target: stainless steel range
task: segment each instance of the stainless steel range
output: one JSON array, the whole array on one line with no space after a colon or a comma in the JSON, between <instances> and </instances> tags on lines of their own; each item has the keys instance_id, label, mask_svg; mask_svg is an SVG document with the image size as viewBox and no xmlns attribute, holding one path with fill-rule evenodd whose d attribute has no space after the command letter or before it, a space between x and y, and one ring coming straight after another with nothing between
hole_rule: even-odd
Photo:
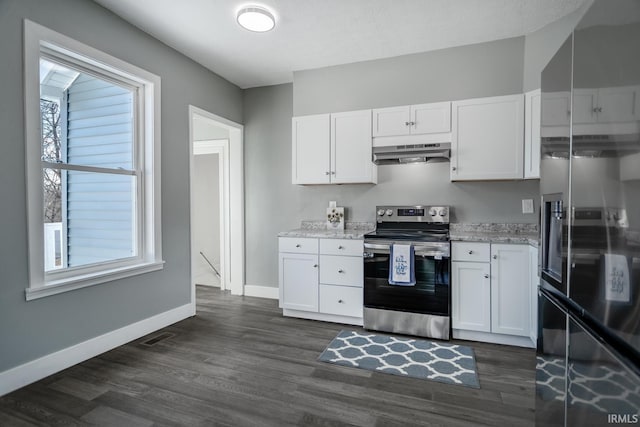
<instances>
[{"instance_id":1,"label":"stainless steel range","mask_svg":"<svg viewBox=\"0 0 640 427\"><path fill-rule=\"evenodd\" d=\"M376 230L364 236L364 328L374 330L406 334L446 340L450 339L451 324L450 319L451 308L450 273L449 206L380 206L376 207L377 225ZM411 249L412 258L408 264L412 267L415 278L410 284L399 285L391 280L390 269L393 261L391 255L397 249L406 249L408 245Z\"/></svg>"}]
</instances>

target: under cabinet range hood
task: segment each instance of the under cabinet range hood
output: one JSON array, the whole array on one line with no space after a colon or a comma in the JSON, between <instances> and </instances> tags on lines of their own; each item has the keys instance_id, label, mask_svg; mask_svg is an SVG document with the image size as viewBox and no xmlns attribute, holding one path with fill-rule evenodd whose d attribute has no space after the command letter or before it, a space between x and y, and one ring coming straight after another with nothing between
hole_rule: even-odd
<instances>
[{"instance_id":1,"label":"under cabinet range hood","mask_svg":"<svg viewBox=\"0 0 640 427\"><path fill-rule=\"evenodd\" d=\"M423 162L429 162L448 161L450 157L450 153L451 143L445 142L443 143L419 144L386 146L382 147L373 147L373 162L378 165L393 164L399 164Z\"/></svg>"}]
</instances>

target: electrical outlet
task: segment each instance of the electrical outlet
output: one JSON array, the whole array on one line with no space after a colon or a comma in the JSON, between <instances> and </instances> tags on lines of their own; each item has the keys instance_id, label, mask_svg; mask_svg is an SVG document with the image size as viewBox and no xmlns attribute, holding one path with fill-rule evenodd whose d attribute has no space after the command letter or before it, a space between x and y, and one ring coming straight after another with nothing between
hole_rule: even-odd
<instances>
[{"instance_id":1,"label":"electrical outlet","mask_svg":"<svg viewBox=\"0 0 640 427\"><path fill-rule=\"evenodd\" d=\"M533 214L534 210L533 199L523 199L522 202L522 213L525 214Z\"/></svg>"}]
</instances>

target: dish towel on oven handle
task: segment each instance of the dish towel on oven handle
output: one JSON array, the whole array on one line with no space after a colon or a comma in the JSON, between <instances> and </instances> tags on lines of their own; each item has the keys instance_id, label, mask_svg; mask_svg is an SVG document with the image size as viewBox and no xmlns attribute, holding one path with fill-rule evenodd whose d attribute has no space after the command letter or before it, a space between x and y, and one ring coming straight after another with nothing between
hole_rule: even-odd
<instances>
[{"instance_id":1,"label":"dish towel on oven handle","mask_svg":"<svg viewBox=\"0 0 640 427\"><path fill-rule=\"evenodd\" d=\"M604 254L602 257L602 273L605 289L605 300L626 303L631 302L630 287L630 278L628 261L626 255L610 254Z\"/></svg>"},{"instance_id":2,"label":"dish towel on oven handle","mask_svg":"<svg viewBox=\"0 0 640 427\"><path fill-rule=\"evenodd\" d=\"M411 245L393 244L390 249L389 283L391 285L408 286L413 286L416 284L414 258L414 247Z\"/></svg>"}]
</instances>

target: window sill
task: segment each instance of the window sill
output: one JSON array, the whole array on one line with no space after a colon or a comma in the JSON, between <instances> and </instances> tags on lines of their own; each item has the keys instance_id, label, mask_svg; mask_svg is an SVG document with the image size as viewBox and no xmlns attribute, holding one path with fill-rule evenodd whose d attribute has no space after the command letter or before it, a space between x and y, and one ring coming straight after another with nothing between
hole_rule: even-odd
<instances>
[{"instance_id":1,"label":"window sill","mask_svg":"<svg viewBox=\"0 0 640 427\"><path fill-rule=\"evenodd\" d=\"M107 270L96 273L88 274L60 280L36 287L26 288L26 300L29 301L61 293L112 281L163 269L164 261L155 261Z\"/></svg>"}]
</instances>

